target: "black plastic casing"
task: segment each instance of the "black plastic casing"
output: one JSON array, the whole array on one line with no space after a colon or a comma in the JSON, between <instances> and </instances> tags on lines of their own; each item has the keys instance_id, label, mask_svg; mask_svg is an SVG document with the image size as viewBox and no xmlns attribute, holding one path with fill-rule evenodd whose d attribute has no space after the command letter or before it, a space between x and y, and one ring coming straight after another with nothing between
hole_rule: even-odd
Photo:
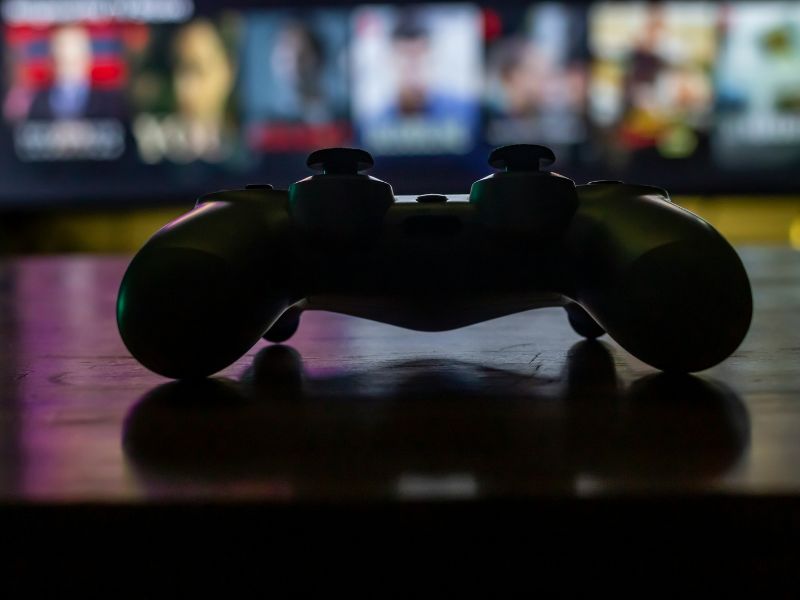
<instances>
[{"instance_id":1,"label":"black plastic casing","mask_svg":"<svg viewBox=\"0 0 800 600\"><path fill-rule=\"evenodd\" d=\"M159 230L132 261L121 285L118 303L118 323L123 340L133 355L149 369L172 378L204 377L222 369L246 353L263 336L282 328L291 335L303 310L328 310L424 331L446 330L542 306L566 306L575 330L592 337L605 331L631 354L659 369L684 372L706 369L725 359L739 346L749 327L752 311L751 289L743 265L729 243L705 221L669 201L665 191L653 187L614 183L574 186L571 180L550 173L500 173L474 184L469 202L394 202L389 185L363 175L327 175L311 177L317 187L304 199L300 181L287 191L258 189L219 192L202 197L195 209Z\"/></svg>"}]
</instances>

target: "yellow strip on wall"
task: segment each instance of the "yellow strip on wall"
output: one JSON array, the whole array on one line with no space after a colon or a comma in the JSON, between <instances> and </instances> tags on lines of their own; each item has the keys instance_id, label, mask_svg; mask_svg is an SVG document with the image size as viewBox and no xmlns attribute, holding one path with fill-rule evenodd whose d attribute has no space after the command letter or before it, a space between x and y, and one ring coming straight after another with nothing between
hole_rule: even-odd
<instances>
[{"instance_id":1,"label":"yellow strip on wall","mask_svg":"<svg viewBox=\"0 0 800 600\"><path fill-rule=\"evenodd\" d=\"M165 224L188 210L191 206L180 208L141 209L131 210L109 210L86 212L69 212L29 216L23 220L23 225L4 232L6 252L77 252L128 253L136 251L154 233ZM800 250L800 197L705 197L679 196L672 200L696 213L716 227L733 244L790 244Z\"/></svg>"}]
</instances>

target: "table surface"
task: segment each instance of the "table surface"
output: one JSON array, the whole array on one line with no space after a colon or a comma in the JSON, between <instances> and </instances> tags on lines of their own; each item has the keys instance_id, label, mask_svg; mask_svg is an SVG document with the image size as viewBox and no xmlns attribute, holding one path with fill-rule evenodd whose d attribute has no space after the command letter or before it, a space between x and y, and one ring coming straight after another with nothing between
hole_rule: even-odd
<instances>
[{"instance_id":1,"label":"table surface","mask_svg":"<svg viewBox=\"0 0 800 600\"><path fill-rule=\"evenodd\" d=\"M148 372L129 356L117 333L113 305L127 258L86 256L8 258L0 265L0 393L0 501L4 506L103 503L136 506L185 501L257 503L261 506L310 502L402 503L425 501L454 501L682 497L796 498L800 490L800 254L786 247L739 249L753 283L755 311L752 327L740 349L724 363L694 376L667 377L629 356L607 337L598 343L582 341L569 327L562 309L540 309L445 333L420 333L359 319L322 312L304 314L299 333L285 346L262 343L219 376L199 383L173 382Z\"/></svg>"}]
</instances>

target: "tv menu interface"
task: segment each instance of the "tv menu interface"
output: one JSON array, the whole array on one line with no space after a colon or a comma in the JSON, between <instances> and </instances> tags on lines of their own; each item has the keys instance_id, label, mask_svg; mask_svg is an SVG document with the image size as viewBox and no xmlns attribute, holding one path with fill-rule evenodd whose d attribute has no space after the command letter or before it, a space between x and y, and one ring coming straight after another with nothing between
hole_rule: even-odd
<instances>
[{"instance_id":1,"label":"tv menu interface","mask_svg":"<svg viewBox=\"0 0 800 600\"><path fill-rule=\"evenodd\" d=\"M2 107L0 130L0 200L6 203L154 201L187 198L217 188L267 182L283 186L307 174L303 159L313 148L355 145L369 150L379 161L374 174L390 179L397 192L466 192L471 181L489 171L485 159L491 147L514 143L540 143L552 147L559 158L555 169L577 179L612 178L655 183L677 191L769 192L798 191L795 174L800 162L800 2L702 2L472 3L287 6L240 2L216 3L188 0L7 0L0 5L4 29Z\"/></svg>"}]
</instances>

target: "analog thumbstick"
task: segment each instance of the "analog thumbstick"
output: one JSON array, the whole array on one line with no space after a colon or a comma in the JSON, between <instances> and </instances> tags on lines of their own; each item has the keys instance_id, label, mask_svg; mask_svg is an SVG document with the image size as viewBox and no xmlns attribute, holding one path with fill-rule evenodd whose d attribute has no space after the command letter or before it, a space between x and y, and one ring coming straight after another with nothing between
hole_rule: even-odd
<instances>
[{"instance_id":1,"label":"analog thumbstick","mask_svg":"<svg viewBox=\"0 0 800 600\"><path fill-rule=\"evenodd\" d=\"M517 144L499 147L492 151L488 160L489 165L495 168L508 171L537 172L543 167L551 166L555 161L555 156L551 149L541 145L525 144Z\"/></svg>"},{"instance_id":2,"label":"analog thumbstick","mask_svg":"<svg viewBox=\"0 0 800 600\"><path fill-rule=\"evenodd\" d=\"M367 152L363 150L355 148L329 148L316 151L310 154L307 160L307 166L313 170L321 171L325 174L350 175L355 175L364 170L371 168L374 164L372 156Z\"/></svg>"}]
</instances>

